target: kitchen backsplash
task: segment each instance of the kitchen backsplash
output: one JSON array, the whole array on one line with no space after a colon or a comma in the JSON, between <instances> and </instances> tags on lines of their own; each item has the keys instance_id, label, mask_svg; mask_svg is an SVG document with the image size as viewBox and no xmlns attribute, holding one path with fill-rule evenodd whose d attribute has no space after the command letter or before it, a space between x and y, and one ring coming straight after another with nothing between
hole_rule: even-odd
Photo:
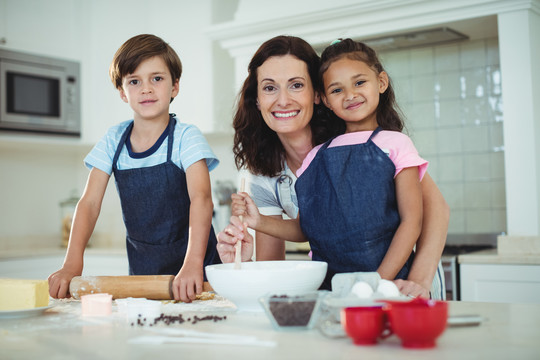
<instances>
[{"instance_id":1,"label":"kitchen backsplash","mask_svg":"<svg viewBox=\"0 0 540 360\"><path fill-rule=\"evenodd\" d=\"M421 156L430 162L428 171L441 190L451 209L449 233L497 233L506 232L506 209L504 167L503 116L498 42L496 38L468 41L455 44L381 52L383 64L391 77L396 91L397 100L406 116L406 127Z\"/></svg>"}]
</instances>

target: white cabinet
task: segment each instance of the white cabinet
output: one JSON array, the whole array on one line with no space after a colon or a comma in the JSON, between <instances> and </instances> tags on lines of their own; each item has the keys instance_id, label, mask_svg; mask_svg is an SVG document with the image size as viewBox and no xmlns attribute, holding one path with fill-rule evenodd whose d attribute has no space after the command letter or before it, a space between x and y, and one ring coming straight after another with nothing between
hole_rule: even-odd
<instances>
[{"instance_id":1,"label":"white cabinet","mask_svg":"<svg viewBox=\"0 0 540 360\"><path fill-rule=\"evenodd\" d=\"M461 297L461 301L499 302L511 302L540 303L540 265L489 264L462 263L460 266L460 275Z\"/></svg>"}]
</instances>

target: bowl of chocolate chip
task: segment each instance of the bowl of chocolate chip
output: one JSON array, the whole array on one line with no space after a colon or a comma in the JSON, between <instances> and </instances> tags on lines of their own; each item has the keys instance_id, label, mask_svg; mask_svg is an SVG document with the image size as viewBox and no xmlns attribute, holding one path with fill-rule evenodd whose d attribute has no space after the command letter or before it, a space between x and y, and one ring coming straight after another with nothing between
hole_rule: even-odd
<instances>
[{"instance_id":1,"label":"bowl of chocolate chip","mask_svg":"<svg viewBox=\"0 0 540 360\"><path fill-rule=\"evenodd\" d=\"M288 260L286 261L265 261L243 262L240 269L234 267L233 263L210 265L205 267L207 279L214 290L217 294L231 301L240 311L263 312L263 307L258 299L268 294L286 295L299 295L315 291L319 288L325 277L328 263L319 261L298 261Z\"/></svg>"},{"instance_id":2,"label":"bowl of chocolate chip","mask_svg":"<svg viewBox=\"0 0 540 360\"><path fill-rule=\"evenodd\" d=\"M300 294L267 294L259 299L274 329L280 331L291 331L312 329L316 325L319 313L320 301L324 296L328 294L328 291L315 291L298 295Z\"/></svg>"}]
</instances>

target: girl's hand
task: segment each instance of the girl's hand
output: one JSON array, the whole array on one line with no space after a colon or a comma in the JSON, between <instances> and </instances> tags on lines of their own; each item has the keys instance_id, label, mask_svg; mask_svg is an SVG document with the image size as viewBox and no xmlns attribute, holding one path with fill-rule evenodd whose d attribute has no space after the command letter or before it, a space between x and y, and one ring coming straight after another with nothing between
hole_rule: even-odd
<instances>
[{"instance_id":1,"label":"girl's hand","mask_svg":"<svg viewBox=\"0 0 540 360\"><path fill-rule=\"evenodd\" d=\"M185 262L181 269L174 279L172 285L173 295L175 300L179 300L186 303L189 303L196 299L196 295L202 293L203 289L203 275L202 264L199 266L191 265Z\"/></svg>"},{"instance_id":2,"label":"girl's hand","mask_svg":"<svg viewBox=\"0 0 540 360\"><path fill-rule=\"evenodd\" d=\"M412 281L408 280L396 279L394 282L398 288L400 292L404 295L412 297L420 297L428 299L430 298L430 291L422 286Z\"/></svg>"},{"instance_id":3,"label":"girl's hand","mask_svg":"<svg viewBox=\"0 0 540 360\"><path fill-rule=\"evenodd\" d=\"M73 277L82 275L82 267L78 268L76 266L72 268L64 266L59 270L55 272L48 277L49 291L50 296L54 298L66 298L71 296L69 290L69 286L71 281Z\"/></svg>"},{"instance_id":4,"label":"girl's hand","mask_svg":"<svg viewBox=\"0 0 540 360\"><path fill-rule=\"evenodd\" d=\"M241 261L250 261L253 255L253 237L248 233L247 228L240 220L237 216L231 216L230 222L225 229L217 234L217 242L218 240L217 248L220 258L223 263L232 263L235 259L235 245L237 241L242 241L241 252Z\"/></svg>"},{"instance_id":5,"label":"girl's hand","mask_svg":"<svg viewBox=\"0 0 540 360\"><path fill-rule=\"evenodd\" d=\"M241 217L239 216L243 216L243 220L249 228L256 229L260 221L261 216L257 207L254 202L249 195L245 192L240 193L230 195L232 200L231 207L231 215Z\"/></svg>"}]
</instances>

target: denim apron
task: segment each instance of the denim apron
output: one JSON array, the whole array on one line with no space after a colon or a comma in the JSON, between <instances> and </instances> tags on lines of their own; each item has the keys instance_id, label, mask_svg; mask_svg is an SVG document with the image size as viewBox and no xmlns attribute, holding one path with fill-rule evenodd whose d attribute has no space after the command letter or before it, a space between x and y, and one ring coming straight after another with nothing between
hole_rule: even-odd
<instances>
[{"instance_id":1,"label":"denim apron","mask_svg":"<svg viewBox=\"0 0 540 360\"><path fill-rule=\"evenodd\" d=\"M171 158L176 120L171 116L168 127L168 137L167 162L149 167L121 170L117 169L117 163L120 153L133 126L132 122L123 134L113 159L113 170L120 199L127 233L126 240L130 275L176 275L182 267L188 244L189 215L190 201L187 189L186 175L184 171L172 162ZM213 263L216 252L216 238L213 228L211 228L204 261L205 266Z\"/></svg>"},{"instance_id":2,"label":"denim apron","mask_svg":"<svg viewBox=\"0 0 540 360\"><path fill-rule=\"evenodd\" d=\"M300 222L302 230L309 241L314 260L324 261L328 263L328 272L322 287L329 290L332 276L337 273L356 272L369 272L376 271L381 263L389 247L400 221L397 205L394 180L395 166L392 160L371 140L381 130L379 126L371 135L366 143L328 148L333 139L323 144L305 172L297 179L296 186L299 208ZM407 262L395 278L406 279L413 259L412 253Z\"/></svg>"}]
</instances>

